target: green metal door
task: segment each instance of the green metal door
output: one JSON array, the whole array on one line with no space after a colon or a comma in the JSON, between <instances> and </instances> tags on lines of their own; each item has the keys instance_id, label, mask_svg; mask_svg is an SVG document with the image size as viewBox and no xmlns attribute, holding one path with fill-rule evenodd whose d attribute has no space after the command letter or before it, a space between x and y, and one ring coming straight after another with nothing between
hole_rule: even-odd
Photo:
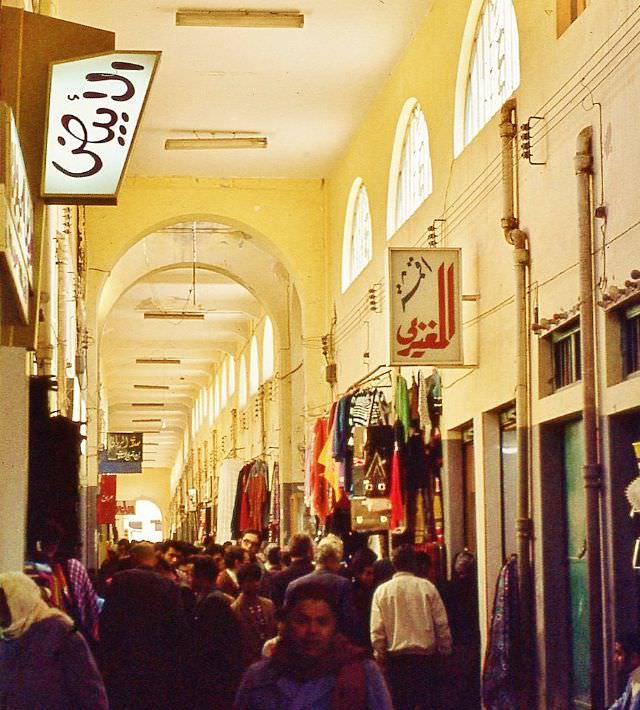
<instances>
[{"instance_id":1,"label":"green metal door","mask_svg":"<svg viewBox=\"0 0 640 710\"><path fill-rule=\"evenodd\" d=\"M581 420L564 425L564 457L567 559L570 620L570 643L572 676L571 681L571 699L573 708L590 708L589 657L589 615L587 561L585 551L586 519L585 493L582 473L583 451L583 428Z\"/></svg>"}]
</instances>

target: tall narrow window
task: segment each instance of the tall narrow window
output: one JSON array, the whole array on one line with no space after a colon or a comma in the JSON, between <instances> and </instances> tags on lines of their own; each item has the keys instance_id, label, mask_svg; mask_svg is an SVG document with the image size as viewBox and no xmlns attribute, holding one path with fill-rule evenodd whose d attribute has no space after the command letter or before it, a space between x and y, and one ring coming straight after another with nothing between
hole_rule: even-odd
<instances>
[{"instance_id":1,"label":"tall narrow window","mask_svg":"<svg viewBox=\"0 0 640 710\"><path fill-rule=\"evenodd\" d=\"M246 359L244 354L242 354L239 361L238 386L238 402L240 408L244 408L247 404L248 399L247 392L247 374Z\"/></svg>"},{"instance_id":2,"label":"tall narrow window","mask_svg":"<svg viewBox=\"0 0 640 710\"><path fill-rule=\"evenodd\" d=\"M519 42L515 12L512 0L485 0L477 24L470 60L465 102L464 131L464 145L468 144L477 134L518 86L520 81L519 60Z\"/></svg>"},{"instance_id":3,"label":"tall narrow window","mask_svg":"<svg viewBox=\"0 0 640 710\"><path fill-rule=\"evenodd\" d=\"M228 378L228 394L230 398L235 392L235 365L236 367L235 359L232 355L229 359Z\"/></svg>"},{"instance_id":4,"label":"tall narrow window","mask_svg":"<svg viewBox=\"0 0 640 710\"><path fill-rule=\"evenodd\" d=\"M262 376L264 382L274 375L274 343L273 328L271 320L267 315L264 326L263 343L262 368Z\"/></svg>"},{"instance_id":5,"label":"tall narrow window","mask_svg":"<svg viewBox=\"0 0 640 710\"><path fill-rule=\"evenodd\" d=\"M342 287L343 293L361 272L372 257L372 229L369 202L366 188L361 178L356 178L352 186L347 204L343 242Z\"/></svg>"},{"instance_id":6,"label":"tall narrow window","mask_svg":"<svg viewBox=\"0 0 640 710\"><path fill-rule=\"evenodd\" d=\"M227 364L227 360L225 359L222 365L220 376L220 386L221 390L220 397L220 405L221 410L224 409L227 403L227 389L228 383Z\"/></svg>"},{"instance_id":7,"label":"tall narrow window","mask_svg":"<svg viewBox=\"0 0 640 710\"><path fill-rule=\"evenodd\" d=\"M220 378L218 373L215 379L214 404L214 420L219 416L221 410L220 387Z\"/></svg>"},{"instance_id":8,"label":"tall narrow window","mask_svg":"<svg viewBox=\"0 0 640 710\"><path fill-rule=\"evenodd\" d=\"M249 395L251 396L257 393L260 384L259 375L258 346L256 336L254 335L251 340L250 349L249 374Z\"/></svg>"},{"instance_id":9,"label":"tall narrow window","mask_svg":"<svg viewBox=\"0 0 640 710\"><path fill-rule=\"evenodd\" d=\"M622 343L623 365L623 374L626 377L632 373L640 371L640 303L624 311L622 322Z\"/></svg>"},{"instance_id":10,"label":"tall narrow window","mask_svg":"<svg viewBox=\"0 0 640 710\"><path fill-rule=\"evenodd\" d=\"M402 144L398 142L399 152L399 162L392 159L393 180L395 180L395 194L391 195L390 208L393 212L390 218L388 236L392 235L407 219L413 215L421 204L432 193L432 177L427 124L422 110L417 100L411 99L401 114L397 130L402 131ZM406 117L406 109L410 106L410 113Z\"/></svg>"},{"instance_id":11,"label":"tall narrow window","mask_svg":"<svg viewBox=\"0 0 640 710\"><path fill-rule=\"evenodd\" d=\"M552 333L552 345L553 367L554 386L556 390L574 383L581 379L580 325L577 323L572 326L558 329Z\"/></svg>"}]
</instances>

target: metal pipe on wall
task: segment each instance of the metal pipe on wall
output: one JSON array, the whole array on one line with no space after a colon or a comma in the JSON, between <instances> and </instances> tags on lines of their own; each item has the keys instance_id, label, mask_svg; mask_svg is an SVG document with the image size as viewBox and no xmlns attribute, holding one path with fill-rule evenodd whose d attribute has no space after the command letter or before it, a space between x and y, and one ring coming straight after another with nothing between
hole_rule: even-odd
<instances>
[{"instance_id":1,"label":"metal pipe on wall","mask_svg":"<svg viewBox=\"0 0 640 710\"><path fill-rule=\"evenodd\" d=\"M516 524L520 603L522 616L521 632L524 659L532 659L533 616L531 556L532 521L530 515L529 474L529 360L527 280L528 276L529 254L526 234L521 230L515 212L514 147L517 127L515 121L516 102L513 98L505 102L501 110L500 133L502 144L502 166L503 216L501 222L506 241L514 247L514 293L516 309L516 344L517 376L515 393L517 457L517 513ZM527 677L523 691L527 692L531 685ZM525 669L529 675L532 670L532 665Z\"/></svg>"},{"instance_id":2,"label":"metal pipe on wall","mask_svg":"<svg viewBox=\"0 0 640 710\"><path fill-rule=\"evenodd\" d=\"M598 430L596 397L594 311L591 188L593 162L592 145L592 126L583 129L578 135L574 162L577 179L577 194L579 257L580 321L583 399L583 426L584 430L583 451L583 474L586 502L586 536L590 629L590 689L592 710L601 710L604 706L602 578L601 559L601 473L598 455Z\"/></svg>"}]
</instances>

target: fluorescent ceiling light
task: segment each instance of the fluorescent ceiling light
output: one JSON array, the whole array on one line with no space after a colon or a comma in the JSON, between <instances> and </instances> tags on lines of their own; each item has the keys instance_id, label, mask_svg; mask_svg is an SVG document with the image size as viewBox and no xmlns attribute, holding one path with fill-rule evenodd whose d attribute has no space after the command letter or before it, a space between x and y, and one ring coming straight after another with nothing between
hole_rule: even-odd
<instances>
[{"instance_id":1,"label":"fluorescent ceiling light","mask_svg":"<svg viewBox=\"0 0 640 710\"><path fill-rule=\"evenodd\" d=\"M136 364L159 364L163 365L170 364L181 364L181 360L173 358L136 358Z\"/></svg>"},{"instance_id":2,"label":"fluorescent ceiling light","mask_svg":"<svg viewBox=\"0 0 640 710\"><path fill-rule=\"evenodd\" d=\"M267 138L264 136L258 136L236 137L232 136L230 137L192 138L166 139L164 146L165 150L190 150L231 149L263 149L267 147Z\"/></svg>"},{"instance_id":3,"label":"fluorescent ceiling light","mask_svg":"<svg viewBox=\"0 0 640 710\"><path fill-rule=\"evenodd\" d=\"M177 312L155 311L143 313L144 319L159 319L182 320L204 320L206 314L198 312L176 311Z\"/></svg>"},{"instance_id":4,"label":"fluorescent ceiling light","mask_svg":"<svg viewBox=\"0 0 640 710\"><path fill-rule=\"evenodd\" d=\"M164 407L165 405L164 403L152 402L144 403L146 402L139 402L137 403L131 403L132 408L133 407L142 407L140 408L149 407Z\"/></svg>"},{"instance_id":5,"label":"fluorescent ceiling light","mask_svg":"<svg viewBox=\"0 0 640 710\"><path fill-rule=\"evenodd\" d=\"M143 446L158 446L161 444L158 442L144 441L143 444Z\"/></svg>"},{"instance_id":6,"label":"fluorescent ceiling light","mask_svg":"<svg viewBox=\"0 0 640 710\"><path fill-rule=\"evenodd\" d=\"M151 390L168 390L171 388L167 385L162 385L140 384L134 384L133 387L134 389Z\"/></svg>"},{"instance_id":7,"label":"fluorescent ceiling light","mask_svg":"<svg viewBox=\"0 0 640 710\"><path fill-rule=\"evenodd\" d=\"M142 419L132 419L131 421L134 423L152 423L159 422L163 421L159 418L144 418Z\"/></svg>"},{"instance_id":8,"label":"fluorescent ceiling light","mask_svg":"<svg viewBox=\"0 0 640 710\"><path fill-rule=\"evenodd\" d=\"M232 27L247 28L302 28L304 24L304 14L298 11L233 10L180 9L176 13L176 26Z\"/></svg>"}]
</instances>

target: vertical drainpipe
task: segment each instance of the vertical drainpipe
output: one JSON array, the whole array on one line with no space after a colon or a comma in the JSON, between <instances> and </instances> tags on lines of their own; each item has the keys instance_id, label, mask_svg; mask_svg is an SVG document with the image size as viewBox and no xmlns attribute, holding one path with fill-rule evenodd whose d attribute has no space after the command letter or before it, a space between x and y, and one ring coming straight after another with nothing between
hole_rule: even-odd
<instances>
[{"instance_id":1,"label":"vertical drainpipe","mask_svg":"<svg viewBox=\"0 0 640 710\"><path fill-rule=\"evenodd\" d=\"M513 246L515 285L514 293L516 309L516 345L517 377L515 395L516 411L517 461L517 516L516 523L520 605L522 615L521 634L523 657L526 663L523 693L529 693L532 686L531 673L533 616L532 611L532 579L530 550L532 533L532 522L530 516L529 485L529 428L528 339L527 276L529 257L526 234L520 229L514 206L514 144L516 133L515 113L517 101L513 98L505 103L501 110L500 133L502 144L503 215L501 225L507 242Z\"/></svg>"},{"instance_id":2,"label":"vertical drainpipe","mask_svg":"<svg viewBox=\"0 0 640 710\"><path fill-rule=\"evenodd\" d=\"M601 475L598 457L598 431L596 401L593 275L591 188L593 160L592 147L592 129L589 125L578 134L574 163L577 180L577 196L579 252L580 324L582 367L584 440L583 445L583 474L586 502L586 539L590 627L590 689L592 710L601 710L604 704L603 657L603 628L600 507Z\"/></svg>"}]
</instances>

